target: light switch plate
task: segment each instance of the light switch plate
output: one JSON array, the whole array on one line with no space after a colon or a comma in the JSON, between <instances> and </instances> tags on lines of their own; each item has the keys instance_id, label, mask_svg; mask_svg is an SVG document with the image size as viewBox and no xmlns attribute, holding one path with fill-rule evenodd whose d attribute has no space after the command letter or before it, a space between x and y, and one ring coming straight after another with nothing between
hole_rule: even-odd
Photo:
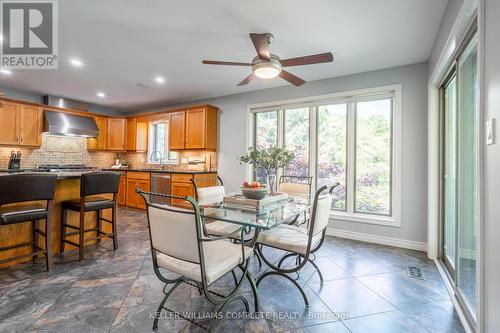
<instances>
[{"instance_id":1,"label":"light switch plate","mask_svg":"<svg viewBox=\"0 0 500 333\"><path fill-rule=\"evenodd\" d=\"M495 144L496 139L495 136L495 119L493 118L491 119L486 121L486 126L485 130L486 138L486 143L487 145L491 145Z\"/></svg>"}]
</instances>

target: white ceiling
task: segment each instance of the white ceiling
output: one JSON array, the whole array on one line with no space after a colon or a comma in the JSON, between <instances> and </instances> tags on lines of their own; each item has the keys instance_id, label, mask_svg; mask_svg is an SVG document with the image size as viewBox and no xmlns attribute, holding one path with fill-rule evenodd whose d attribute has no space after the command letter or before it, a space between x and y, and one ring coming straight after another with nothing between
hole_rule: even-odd
<instances>
[{"instance_id":1,"label":"white ceiling","mask_svg":"<svg viewBox=\"0 0 500 333\"><path fill-rule=\"evenodd\" d=\"M16 70L11 76L0 76L0 85L41 93L67 97L125 110L135 110L158 105L167 105L285 85L289 84L279 78L269 81L257 80L242 88L235 85L250 73L250 68L202 65L201 59L249 62L256 54L248 36L250 32L271 32L276 36L270 51L284 58L331 51L335 59L333 63L290 68L290 72L308 81L427 61L448 0L266 0L241 1L227 0L198 1L194 0L147 0L65 0L59 2L59 70ZM68 63L73 56L85 62L82 68L75 68ZM154 85L154 78L157 74L164 76L167 82L162 86ZM151 88L140 87L136 83L149 81L153 84ZM96 96L96 91L104 91L107 95L104 100Z\"/></svg>"}]
</instances>

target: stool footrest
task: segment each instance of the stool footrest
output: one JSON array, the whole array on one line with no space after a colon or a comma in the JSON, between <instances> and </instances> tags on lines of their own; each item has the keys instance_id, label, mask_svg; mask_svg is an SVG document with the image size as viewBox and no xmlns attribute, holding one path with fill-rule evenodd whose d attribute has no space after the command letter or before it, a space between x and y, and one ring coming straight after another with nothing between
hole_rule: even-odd
<instances>
[{"instance_id":1,"label":"stool footrest","mask_svg":"<svg viewBox=\"0 0 500 333\"><path fill-rule=\"evenodd\" d=\"M12 261L25 258L30 257L36 256L42 254L47 255L47 251L43 250L44 251L39 251L18 256L11 258L0 260L0 264L1 264Z\"/></svg>"},{"instance_id":2,"label":"stool footrest","mask_svg":"<svg viewBox=\"0 0 500 333\"><path fill-rule=\"evenodd\" d=\"M79 227L73 226L74 225L64 224L63 222L63 226L66 227L77 230L79 230Z\"/></svg>"},{"instance_id":3,"label":"stool footrest","mask_svg":"<svg viewBox=\"0 0 500 333\"><path fill-rule=\"evenodd\" d=\"M36 232L41 235L41 236L46 237L46 233L44 231L37 229L35 229L35 233Z\"/></svg>"},{"instance_id":4,"label":"stool footrest","mask_svg":"<svg viewBox=\"0 0 500 333\"><path fill-rule=\"evenodd\" d=\"M15 249L20 247L29 246L33 246L34 242L30 241L32 242L26 242L14 245L4 247L0 247L0 251L4 251L12 249Z\"/></svg>"},{"instance_id":5,"label":"stool footrest","mask_svg":"<svg viewBox=\"0 0 500 333\"><path fill-rule=\"evenodd\" d=\"M104 238L106 237L113 238L113 234L111 233L103 233L104 235L93 238L91 238L85 239L85 242L92 241ZM64 242L76 247L80 247L80 245L79 244L65 239ZM69 235L68 233L67 235Z\"/></svg>"},{"instance_id":6,"label":"stool footrest","mask_svg":"<svg viewBox=\"0 0 500 333\"><path fill-rule=\"evenodd\" d=\"M112 221L105 218L102 218L101 216L100 220L103 221L110 223L114 223Z\"/></svg>"}]
</instances>

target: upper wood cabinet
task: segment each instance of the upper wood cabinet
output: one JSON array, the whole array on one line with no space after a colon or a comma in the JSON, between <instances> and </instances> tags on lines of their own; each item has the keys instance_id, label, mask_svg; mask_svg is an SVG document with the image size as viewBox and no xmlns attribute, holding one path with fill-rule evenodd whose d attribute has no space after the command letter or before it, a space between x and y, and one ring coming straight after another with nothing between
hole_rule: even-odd
<instances>
[{"instance_id":1,"label":"upper wood cabinet","mask_svg":"<svg viewBox=\"0 0 500 333\"><path fill-rule=\"evenodd\" d=\"M170 150L180 150L185 149L185 126L186 128L185 119L185 111L181 111L177 112L169 113L169 132L168 130L169 136L168 144Z\"/></svg>"},{"instance_id":2,"label":"upper wood cabinet","mask_svg":"<svg viewBox=\"0 0 500 333\"><path fill-rule=\"evenodd\" d=\"M145 152L148 148L148 122L138 122L136 118L127 118L127 129L126 131L127 135L126 150L129 151Z\"/></svg>"},{"instance_id":3,"label":"upper wood cabinet","mask_svg":"<svg viewBox=\"0 0 500 333\"><path fill-rule=\"evenodd\" d=\"M0 105L0 122L2 129L0 132L0 143L6 145L19 145L19 137L18 133L19 123L19 112L20 106L19 104L7 102L3 101Z\"/></svg>"},{"instance_id":4,"label":"upper wood cabinet","mask_svg":"<svg viewBox=\"0 0 500 333\"><path fill-rule=\"evenodd\" d=\"M126 150L126 144L125 140L126 132L126 119L122 118L107 118L107 150L124 151Z\"/></svg>"},{"instance_id":5,"label":"upper wood cabinet","mask_svg":"<svg viewBox=\"0 0 500 333\"><path fill-rule=\"evenodd\" d=\"M27 146L37 146L41 145L42 121L42 111L40 107L33 106L27 105L21 105L20 109L19 126L19 135L20 145Z\"/></svg>"},{"instance_id":6,"label":"upper wood cabinet","mask_svg":"<svg viewBox=\"0 0 500 333\"><path fill-rule=\"evenodd\" d=\"M36 106L19 104L18 103L2 101L0 105L0 123L3 127L0 131L0 144L5 145L34 146L40 146L41 142L42 124L42 109Z\"/></svg>"},{"instance_id":7,"label":"upper wood cabinet","mask_svg":"<svg viewBox=\"0 0 500 333\"><path fill-rule=\"evenodd\" d=\"M107 146L107 118L103 117L96 116L94 118L96 122L99 132L98 137L88 139L87 144L87 149L90 150L106 150Z\"/></svg>"},{"instance_id":8,"label":"upper wood cabinet","mask_svg":"<svg viewBox=\"0 0 500 333\"><path fill-rule=\"evenodd\" d=\"M217 119L217 108L209 106L201 106L192 108L182 111L170 113L169 122L169 150L195 149L217 150L217 132L218 128Z\"/></svg>"}]
</instances>

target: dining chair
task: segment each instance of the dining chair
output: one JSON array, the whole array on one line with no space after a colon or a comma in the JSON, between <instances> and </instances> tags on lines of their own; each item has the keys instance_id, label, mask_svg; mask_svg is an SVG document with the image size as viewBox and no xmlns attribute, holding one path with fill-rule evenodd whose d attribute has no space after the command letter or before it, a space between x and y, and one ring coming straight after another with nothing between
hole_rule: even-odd
<instances>
[{"instance_id":1,"label":"dining chair","mask_svg":"<svg viewBox=\"0 0 500 333\"><path fill-rule=\"evenodd\" d=\"M280 225L271 230L260 233L257 241L256 248L261 258L272 270L263 273L257 280L257 288L263 279L269 276L276 275L284 277L293 283L299 290L304 300L306 307L310 306L308 300L301 286L291 277L287 274L299 272L308 262L315 268L319 275L321 283L323 283L323 278L319 269L310 256L315 252L319 250L325 238L333 196L332 193L337 184L330 188L328 192L324 193L329 187L323 186L316 192L312 208L311 220L307 229L285 224ZM279 260L278 264L273 264L264 254L262 248L265 246L288 252ZM292 257L298 257L293 267L289 268L282 267L285 260Z\"/></svg>"},{"instance_id":2,"label":"dining chair","mask_svg":"<svg viewBox=\"0 0 500 333\"><path fill-rule=\"evenodd\" d=\"M286 193L291 196L308 199L311 193L312 181L313 177L307 176L300 176L288 175L286 176L281 176L279 181L278 188L278 192ZM289 223L294 224L298 226L305 225L308 221L308 211L304 211L304 216L302 220L299 220L299 217Z\"/></svg>"},{"instance_id":3,"label":"dining chair","mask_svg":"<svg viewBox=\"0 0 500 333\"><path fill-rule=\"evenodd\" d=\"M197 182L205 180L201 178L196 179L192 177L191 181L195 190L195 193L198 204L202 206L205 205L217 205L222 203L224 199L225 194L225 190L222 179L217 174L217 180L219 185L204 187L200 187ZM204 228L205 232L210 235L221 236L233 233L238 230L242 228L242 227L235 224L217 220L210 221L205 221Z\"/></svg>"},{"instance_id":4,"label":"dining chair","mask_svg":"<svg viewBox=\"0 0 500 333\"><path fill-rule=\"evenodd\" d=\"M177 316L183 318L181 314L168 309L165 305L169 297L175 289L184 283L194 287L201 291L209 302L220 307L216 319L235 301L241 301L248 313L249 305L247 299L238 292L246 276L254 293L255 310L258 311L258 302L256 285L248 269L253 249L245 245L243 241L243 233L239 231L241 242L237 244L231 242L228 236L220 237L208 236L203 233L203 221L198 203L191 197L185 197L147 192L136 189L146 202L151 251L154 271L159 280L166 284L163 290L165 295L159 306L154 319L153 327L156 331L162 310L172 312ZM223 295L209 289L213 284L235 268L239 268L243 273L237 284L227 294ZM193 209L185 209L157 203L151 203L151 197L176 198L184 201ZM175 278L169 278L159 269L164 269L179 276ZM215 321L210 324L210 331L214 327ZM168 285L172 286L167 292Z\"/></svg>"},{"instance_id":5,"label":"dining chair","mask_svg":"<svg viewBox=\"0 0 500 333\"><path fill-rule=\"evenodd\" d=\"M279 181L278 188L278 192L286 193L297 197L308 198L311 192L311 188L312 182L313 177L307 176L298 176L289 175L285 176L281 176Z\"/></svg>"}]
</instances>

